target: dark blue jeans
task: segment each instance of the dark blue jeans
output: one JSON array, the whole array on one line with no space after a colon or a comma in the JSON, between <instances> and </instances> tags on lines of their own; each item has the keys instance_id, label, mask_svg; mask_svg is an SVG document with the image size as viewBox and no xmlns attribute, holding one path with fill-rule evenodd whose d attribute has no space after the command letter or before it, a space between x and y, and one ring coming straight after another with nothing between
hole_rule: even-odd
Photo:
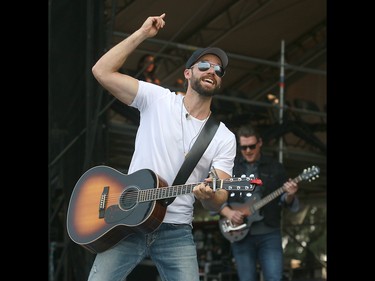
<instances>
[{"instance_id":1,"label":"dark blue jeans","mask_svg":"<svg viewBox=\"0 0 375 281\"><path fill-rule=\"evenodd\" d=\"M163 281L199 281L198 265L196 248L192 233L192 226L185 224L179 225L162 223L160 227L151 234L143 234L139 233L130 236L124 240L120 241L116 246L98 254L91 269L88 281L123 281L126 277L142 259L149 255L157 267L160 276Z\"/></svg>"},{"instance_id":2,"label":"dark blue jeans","mask_svg":"<svg viewBox=\"0 0 375 281\"><path fill-rule=\"evenodd\" d=\"M237 269L237 273L240 281L257 281L257 261L259 264L265 281L282 281L283 265L283 254L281 232L278 230L267 234L255 235L249 234L240 241L232 243L232 250Z\"/></svg>"}]
</instances>

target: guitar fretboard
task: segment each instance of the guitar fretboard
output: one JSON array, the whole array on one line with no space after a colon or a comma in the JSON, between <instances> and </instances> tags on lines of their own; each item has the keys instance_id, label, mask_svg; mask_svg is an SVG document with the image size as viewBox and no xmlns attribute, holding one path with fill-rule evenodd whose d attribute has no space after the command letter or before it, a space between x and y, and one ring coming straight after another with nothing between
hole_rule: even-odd
<instances>
[{"instance_id":1,"label":"guitar fretboard","mask_svg":"<svg viewBox=\"0 0 375 281\"><path fill-rule=\"evenodd\" d=\"M194 186L198 184L196 183L194 184L182 185L152 189L140 190L138 193L137 201L139 202L143 202L156 200L174 197L181 195L189 194L193 192L193 190Z\"/></svg>"}]
</instances>

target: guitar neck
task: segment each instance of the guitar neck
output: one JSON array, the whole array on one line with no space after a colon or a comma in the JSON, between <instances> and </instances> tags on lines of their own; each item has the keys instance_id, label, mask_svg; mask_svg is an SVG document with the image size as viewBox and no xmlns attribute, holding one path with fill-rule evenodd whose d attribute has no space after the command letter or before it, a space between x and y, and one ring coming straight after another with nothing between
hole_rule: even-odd
<instances>
[{"instance_id":1,"label":"guitar neck","mask_svg":"<svg viewBox=\"0 0 375 281\"><path fill-rule=\"evenodd\" d=\"M193 191L194 186L198 185L200 183L194 183L196 184L179 185L175 186L165 187L150 189L140 190L138 194L138 202L144 202L157 200L169 198L192 193Z\"/></svg>"},{"instance_id":2,"label":"guitar neck","mask_svg":"<svg viewBox=\"0 0 375 281\"><path fill-rule=\"evenodd\" d=\"M202 182L198 183L180 185L148 189L139 190L137 195L132 194L131 197L135 198L136 196L138 202L144 202L157 200L175 197L180 195L184 195L192 193L194 186L201 184ZM252 191L254 188L254 184L260 184L258 179L253 180L249 178L240 178L217 179L207 183L213 190L220 189L240 191Z\"/></svg>"},{"instance_id":3,"label":"guitar neck","mask_svg":"<svg viewBox=\"0 0 375 281\"><path fill-rule=\"evenodd\" d=\"M252 206L255 211L256 211L273 200L279 196L283 193L284 193L284 186L282 186L266 196L257 202ZM292 180L293 182L297 183L302 180L302 177L300 175L298 176Z\"/></svg>"}]
</instances>

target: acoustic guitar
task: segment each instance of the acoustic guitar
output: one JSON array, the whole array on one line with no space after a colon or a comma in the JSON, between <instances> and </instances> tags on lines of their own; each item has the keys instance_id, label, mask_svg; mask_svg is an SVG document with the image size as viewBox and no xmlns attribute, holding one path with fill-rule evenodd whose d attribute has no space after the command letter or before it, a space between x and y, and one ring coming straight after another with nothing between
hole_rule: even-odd
<instances>
[{"instance_id":1,"label":"acoustic guitar","mask_svg":"<svg viewBox=\"0 0 375 281\"><path fill-rule=\"evenodd\" d=\"M162 203L162 199L169 198L192 193L194 187L200 183L171 186L167 186L166 181L149 169L143 169L126 175L111 167L102 165L91 168L80 177L72 192L67 213L67 231L71 240L94 253L103 252L116 244L121 240L137 233L149 233L155 230L162 223L167 207ZM217 189L221 188L228 190L248 191L254 189L253 183L259 180L246 177L239 178L217 179L209 183L210 187Z\"/></svg>"}]
</instances>

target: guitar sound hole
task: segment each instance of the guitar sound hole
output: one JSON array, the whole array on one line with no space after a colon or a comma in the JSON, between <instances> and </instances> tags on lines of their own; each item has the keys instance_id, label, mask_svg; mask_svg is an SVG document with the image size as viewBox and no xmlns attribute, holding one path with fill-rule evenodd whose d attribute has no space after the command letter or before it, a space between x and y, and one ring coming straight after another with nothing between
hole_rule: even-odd
<instances>
[{"instance_id":1,"label":"guitar sound hole","mask_svg":"<svg viewBox=\"0 0 375 281\"><path fill-rule=\"evenodd\" d=\"M139 192L137 188L135 187L130 187L121 195L119 201L119 205L122 210L128 210L132 208L137 205L138 199L138 194Z\"/></svg>"}]
</instances>

